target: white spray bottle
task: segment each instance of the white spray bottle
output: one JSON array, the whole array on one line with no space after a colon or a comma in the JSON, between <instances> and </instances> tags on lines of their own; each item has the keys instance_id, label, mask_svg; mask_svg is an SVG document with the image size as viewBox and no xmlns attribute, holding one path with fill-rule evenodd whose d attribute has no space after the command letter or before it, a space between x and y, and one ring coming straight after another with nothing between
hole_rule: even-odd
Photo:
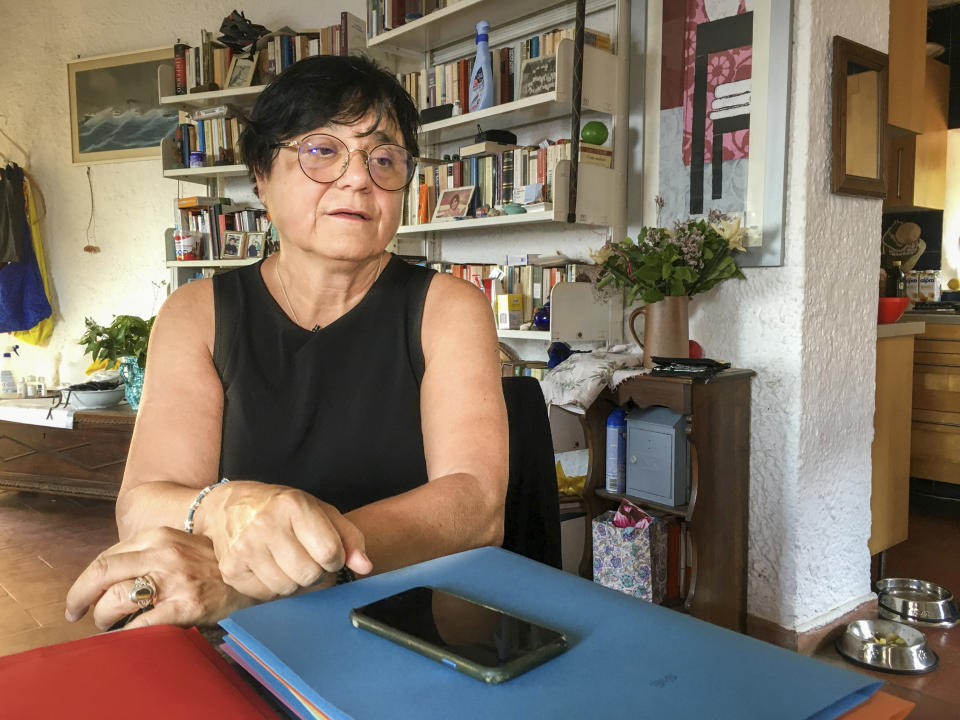
<instances>
[{"instance_id":1,"label":"white spray bottle","mask_svg":"<svg viewBox=\"0 0 960 720\"><path fill-rule=\"evenodd\" d=\"M474 66L470 76L469 85L469 95L468 106L470 112L487 108L493 106L493 78L488 38L489 32L489 24L485 21L479 21L476 26L476 38L477 54Z\"/></svg>"}]
</instances>

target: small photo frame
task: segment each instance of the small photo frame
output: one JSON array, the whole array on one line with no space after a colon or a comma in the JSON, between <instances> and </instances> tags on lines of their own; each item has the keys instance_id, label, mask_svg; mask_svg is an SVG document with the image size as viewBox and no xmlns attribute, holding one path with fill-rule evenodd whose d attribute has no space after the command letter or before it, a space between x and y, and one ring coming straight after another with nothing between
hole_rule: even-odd
<instances>
[{"instance_id":1,"label":"small photo frame","mask_svg":"<svg viewBox=\"0 0 960 720\"><path fill-rule=\"evenodd\" d=\"M239 259L245 256L243 254L245 247L245 239L246 233L242 232L228 231L223 234L223 243L221 255L221 259Z\"/></svg>"},{"instance_id":2,"label":"small photo frame","mask_svg":"<svg viewBox=\"0 0 960 720\"><path fill-rule=\"evenodd\" d=\"M524 98L554 91L556 87L556 55L549 55L522 61L520 72L519 97Z\"/></svg>"},{"instance_id":3,"label":"small photo frame","mask_svg":"<svg viewBox=\"0 0 960 720\"><path fill-rule=\"evenodd\" d=\"M251 56L245 54L241 55L234 55L231 61L227 75L226 88L240 88L250 86L253 78L257 63L258 51Z\"/></svg>"},{"instance_id":4,"label":"small photo frame","mask_svg":"<svg viewBox=\"0 0 960 720\"><path fill-rule=\"evenodd\" d=\"M442 191L439 198L433 215L432 222L439 222L448 221L467 216L470 204L475 189L473 185L454 188L449 188Z\"/></svg>"},{"instance_id":5,"label":"small photo frame","mask_svg":"<svg viewBox=\"0 0 960 720\"><path fill-rule=\"evenodd\" d=\"M246 233L245 248L245 258L263 258L266 234L267 233L260 231Z\"/></svg>"}]
</instances>

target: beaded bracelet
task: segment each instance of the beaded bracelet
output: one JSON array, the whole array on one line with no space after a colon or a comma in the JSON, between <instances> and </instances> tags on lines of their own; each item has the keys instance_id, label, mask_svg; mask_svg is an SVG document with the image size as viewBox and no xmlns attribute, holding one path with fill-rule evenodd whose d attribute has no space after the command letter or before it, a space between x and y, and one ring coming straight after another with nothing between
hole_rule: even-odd
<instances>
[{"instance_id":1,"label":"beaded bracelet","mask_svg":"<svg viewBox=\"0 0 960 720\"><path fill-rule=\"evenodd\" d=\"M190 506L187 517L184 523L184 528L187 533L193 534L194 526L194 516L197 509L202 501L212 490L221 485L230 481L225 477L218 481L208 486L203 489L194 500Z\"/></svg>"}]
</instances>

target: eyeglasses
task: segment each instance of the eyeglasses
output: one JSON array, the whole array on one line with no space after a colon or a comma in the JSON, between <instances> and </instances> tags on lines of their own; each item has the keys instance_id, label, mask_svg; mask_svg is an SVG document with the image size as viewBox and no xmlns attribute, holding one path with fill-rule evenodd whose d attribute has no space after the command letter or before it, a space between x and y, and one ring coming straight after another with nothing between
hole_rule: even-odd
<instances>
[{"instance_id":1,"label":"eyeglasses","mask_svg":"<svg viewBox=\"0 0 960 720\"><path fill-rule=\"evenodd\" d=\"M384 191L400 191L409 184L415 172L417 159L404 147L394 144L382 144L368 151L361 149L350 150L338 137L325 134L312 134L298 141L292 140L276 144L275 148L297 148L300 167L307 177L318 183L333 183L346 174L353 152L363 153L365 166L373 182Z\"/></svg>"}]
</instances>

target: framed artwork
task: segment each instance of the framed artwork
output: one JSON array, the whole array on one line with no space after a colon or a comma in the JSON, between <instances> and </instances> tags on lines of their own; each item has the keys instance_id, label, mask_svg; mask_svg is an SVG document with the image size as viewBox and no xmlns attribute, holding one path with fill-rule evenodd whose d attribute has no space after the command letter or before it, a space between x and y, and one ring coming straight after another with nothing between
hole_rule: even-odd
<instances>
[{"instance_id":1,"label":"framed artwork","mask_svg":"<svg viewBox=\"0 0 960 720\"><path fill-rule=\"evenodd\" d=\"M257 231L255 232L247 232L246 235L244 256L247 258L259 258L263 257L266 232Z\"/></svg>"},{"instance_id":2,"label":"framed artwork","mask_svg":"<svg viewBox=\"0 0 960 720\"><path fill-rule=\"evenodd\" d=\"M221 259L238 259L244 257L245 241L246 233L242 232L226 231L223 236L223 244L221 254Z\"/></svg>"},{"instance_id":3,"label":"framed artwork","mask_svg":"<svg viewBox=\"0 0 960 720\"><path fill-rule=\"evenodd\" d=\"M643 103L642 191L642 224L670 227L675 221L719 211L739 218L747 231L747 253L737 256L740 266L782 265L782 246L791 28L791 0L646 0L644 49L638 70L642 82L631 86L631 108ZM658 197L663 201L660 209L655 202ZM630 218L631 230L638 218Z\"/></svg>"},{"instance_id":4,"label":"framed artwork","mask_svg":"<svg viewBox=\"0 0 960 720\"><path fill-rule=\"evenodd\" d=\"M442 191L439 198L433 215L432 222L439 222L452 220L459 218L466 217L475 187L471 185L454 188L449 188Z\"/></svg>"},{"instance_id":5,"label":"framed artwork","mask_svg":"<svg viewBox=\"0 0 960 720\"><path fill-rule=\"evenodd\" d=\"M232 59L228 70L226 88L238 88L250 86L256 68L258 52L251 57L247 55L234 55Z\"/></svg>"},{"instance_id":6,"label":"framed artwork","mask_svg":"<svg viewBox=\"0 0 960 720\"><path fill-rule=\"evenodd\" d=\"M541 57L528 59L523 61L520 69L519 98L523 98L554 91L556 87L556 55L549 55Z\"/></svg>"},{"instance_id":7,"label":"framed artwork","mask_svg":"<svg viewBox=\"0 0 960 720\"><path fill-rule=\"evenodd\" d=\"M83 59L67 62L71 131L72 163L76 165L160 157L160 141L165 137L172 137L177 126L178 112L176 107L159 105L158 67L164 65L173 66L173 48L165 48Z\"/></svg>"}]
</instances>

